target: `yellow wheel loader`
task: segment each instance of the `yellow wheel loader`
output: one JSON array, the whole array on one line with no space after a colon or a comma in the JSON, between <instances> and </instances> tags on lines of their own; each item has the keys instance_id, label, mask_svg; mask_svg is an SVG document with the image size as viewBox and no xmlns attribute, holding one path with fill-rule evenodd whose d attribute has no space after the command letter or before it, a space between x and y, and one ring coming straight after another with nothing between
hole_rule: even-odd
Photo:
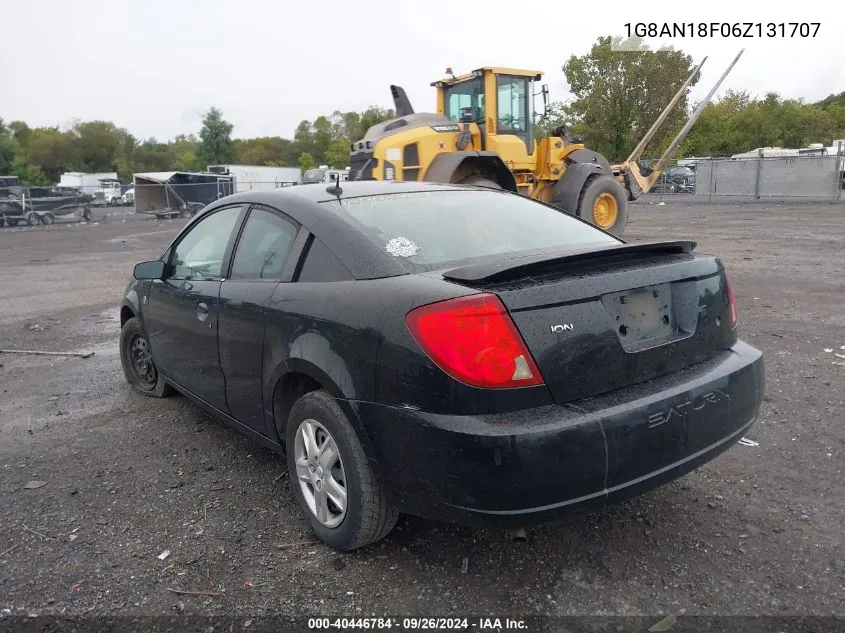
<instances>
[{"instance_id":1,"label":"yellow wheel loader","mask_svg":"<svg viewBox=\"0 0 845 633\"><path fill-rule=\"evenodd\" d=\"M465 75L455 76L447 69L449 76L433 83L437 97L436 113L415 113L403 89L395 85L391 87L397 118L372 126L362 139L352 144L350 158L350 180L384 180L459 183L505 189L548 203L568 213L578 216L615 235L621 236L627 223L629 202L652 187L705 106L741 55L742 50L699 106L652 169L642 168L638 162L645 148L704 62L696 68L627 160L614 166L602 155L586 147L581 138L572 135L562 126L554 130L554 136L537 138L534 129L534 90L543 73L539 71L496 67L483 67ZM547 87L543 85L542 94L547 107Z\"/></svg>"}]
</instances>

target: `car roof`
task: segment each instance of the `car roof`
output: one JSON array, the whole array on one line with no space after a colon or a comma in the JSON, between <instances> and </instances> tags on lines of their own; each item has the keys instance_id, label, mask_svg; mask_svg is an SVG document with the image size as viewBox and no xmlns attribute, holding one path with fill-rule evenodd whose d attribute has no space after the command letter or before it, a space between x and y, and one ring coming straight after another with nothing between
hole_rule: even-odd
<instances>
[{"instance_id":1,"label":"car roof","mask_svg":"<svg viewBox=\"0 0 845 633\"><path fill-rule=\"evenodd\" d=\"M367 181L341 182L341 193L334 194L334 184L321 183L236 193L219 199L208 205L186 226L185 230L214 209L239 203L266 205L280 210L304 227L333 252L356 279L371 279L409 274L408 269L375 243L348 218L339 213L335 205L321 204L332 201L372 196L421 192L476 189L459 185L421 182Z\"/></svg>"}]
</instances>

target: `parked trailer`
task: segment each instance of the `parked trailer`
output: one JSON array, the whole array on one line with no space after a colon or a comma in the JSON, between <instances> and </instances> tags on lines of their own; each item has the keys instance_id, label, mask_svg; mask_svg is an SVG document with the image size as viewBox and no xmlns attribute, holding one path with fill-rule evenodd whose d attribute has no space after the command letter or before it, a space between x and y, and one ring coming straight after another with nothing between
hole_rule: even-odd
<instances>
[{"instance_id":1,"label":"parked trailer","mask_svg":"<svg viewBox=\"0 0 845 633\"><path fill-rule=\"evenodd\" d=\"M17 226L22 222L30 226L38 224L52 224L58 216L77 214L85 221L89 221L92 216L90 207L91 196L83 194L73 188L57 187L39 187L23 188L20 194L0 199L0 227L8 225L12 227Z\"/></svg>"},{"instance_id":2,"label":"parked trailer","mask_svg":"<svg viewBox=\"0 0 845 633\"><path fill-rule=\"evenodd\" d=\"M302 183L302 173L299 168L249 165L208 165L207 172L233 177L234 191L238 192L279 188L296 185Z\"/></svg>"},{"instance_id":3,"label":"parked trailer","mask_svg":"<svg viewBox=\"0 0 845 633\"><path fill-rule=\"evenodd\" d=\"M94 196L97 190L101 188L100 180L113 181L118 181L118 174L114 172L91 173L79 172L65 172L60 176L59 187L75 188L82 193Z\"/></svg>"},{"instance_id":4,"label":"parked trailer","mask_svg":"<svg viewBox=\"0 0 845 633\"><path fill-rule=\"evenodd\" d=\"M134 182L135 212L153 214L158 218L173 217L191 217L208 204L226 195L234 193L233 177L225 175L197 172L154 172L134 174Z\"/></svg>"}]
</instances>

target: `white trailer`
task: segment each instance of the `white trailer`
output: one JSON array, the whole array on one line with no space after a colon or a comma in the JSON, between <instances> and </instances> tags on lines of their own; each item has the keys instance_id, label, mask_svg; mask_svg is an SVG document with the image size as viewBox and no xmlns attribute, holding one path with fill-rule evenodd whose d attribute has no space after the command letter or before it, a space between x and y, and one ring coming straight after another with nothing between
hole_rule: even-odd
<instances>
[{"instance_id":1,"label":"white trailer","mask_svg":"<svg viewBox=\"0 0 845 633\"><path fill-rule=\"evenodd\" d=\"M235 192L239 192L268 189L273 189L296 185L302 183L302 174L300 169L288 167L258 166L250 165L209 165L207 171L211 173L233 176Z\"/></svg>"},{"instance_id":2,"label":"white trailer","mask_svg":"<svg viewBox=\"0 0 845 633\"><path fill-rule=\"evenodd\" d=\"M118 180L117 172L98 173L66 172L61 175L58 185L61 187L69 187L77 189L84 194L94 196L96 191L101 188L100 180L105 180L114 181Z\"/></svg>"}]
</instances>

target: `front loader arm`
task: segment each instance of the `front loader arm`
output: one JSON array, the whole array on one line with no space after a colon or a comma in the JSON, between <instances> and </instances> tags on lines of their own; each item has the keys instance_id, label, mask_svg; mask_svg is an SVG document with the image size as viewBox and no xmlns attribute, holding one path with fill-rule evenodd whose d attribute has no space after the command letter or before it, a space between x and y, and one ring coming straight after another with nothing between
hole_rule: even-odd
<instances>
[{"instance_id":1,"label":"front loader arm","mask_svg":"<svg viewBox=\"0 0 845 633\"><path fill-rule=\"evenodd\" d=\"M639 163L642 153L670 112L680 99L683 93L695 75L700 70L707 58L702 61L693 71L655 122L627 159L621 164L613 166L614 172L624 174L629 193L632 199L641 193L647 193L661 176L663 170L675 153L723 81L737 62L745 50L742 49L691 115L685 124L658 160L649 174L645 176L641 171Z\"/></svg>"}]
</instances>

